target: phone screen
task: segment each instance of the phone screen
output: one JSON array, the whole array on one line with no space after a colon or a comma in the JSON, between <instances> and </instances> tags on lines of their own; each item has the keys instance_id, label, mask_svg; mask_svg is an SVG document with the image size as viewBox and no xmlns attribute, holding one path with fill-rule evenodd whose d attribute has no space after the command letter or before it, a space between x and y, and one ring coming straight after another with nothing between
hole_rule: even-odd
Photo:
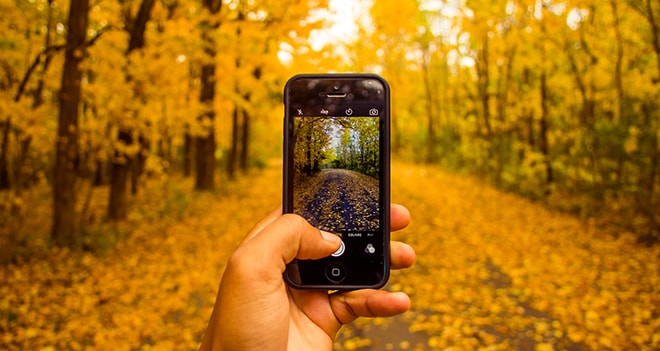
<instances>
[{"instance_id":1,"label":"phone screen","mask_svg":"<svg viewBox=\"0 0 660 351\"><path fill-rule=\"evenodd\" d=\"M326 79L304 80L304 84L290 85L286 122L288 134L285 138L285 212L293 212L303 217L313 226L341 237L342 245L338 251L327 257L319 260L299 260L289 265L287 272L288 278L295 286L339 288L346 287L375 287L384 284L388 274L389 210L389 122L386 85L380 80L372 77L341 77L333 76ZM296 100L300 95L306 98ZM304 92L296 92L296 87Z\"/></svg>"}]
</instances>

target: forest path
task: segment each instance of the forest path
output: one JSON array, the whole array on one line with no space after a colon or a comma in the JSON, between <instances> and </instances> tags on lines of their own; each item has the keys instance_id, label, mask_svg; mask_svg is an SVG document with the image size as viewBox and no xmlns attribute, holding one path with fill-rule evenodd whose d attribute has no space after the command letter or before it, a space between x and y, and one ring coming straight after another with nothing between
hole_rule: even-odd
<instances>
[{"instance_id":1,"label":"forest path","mask_svg":"<svg viewBox=\"0 0 660 351\"><path fill-rule=\"evenodd\" d=\"M341 169L324 169L306 182L305 188L317 192L313 194L307 194L301 197L310 200L300 205L303 215L314 225L321 223L333 223L334 227L320 228L332 232L363 231L370 230L374 231L378 230L379 221L378 200L378 180L351 170Z\"/></svg>"},{"instance_id":2,"label":"forest path","mask_svg":"<svg viewBox=\"0 0 660 351\"><path fill-rule=\"evenodd\" d=\"M660 247L647 248L637 245L632 234L611 235L573 217L548 210L538 204L493 189L474 179L449 174L436 168L394 162L392 172L392 201L409 207L414 219L407 229L392 234L394 239L408 242L417 250L418 260L412 269L393 272L387 289L407 291L414 303L411 312L391 319L362 319L340 331L335 350L444 350L449 348L467 350L587 350L591 349L644 350L660 349ZM196 350L209 317L225 261L248 230L261 218L279 205L281 196L281 164L272 164L262 171L224 185L214 193L193 193L191 180L154 181L134 203L127 221L86 230L84 240L98 240L113 236L121 238L120 243L101 252L80 254L54 249L35 255L25 262L0 268L0 350L119 349ZM94 198L107 198L103 192Z\"/></svg>"},{"instance_id":3,"label":"forest path","mask_svg":"<svg viewBox=\"0 0 660 351\"><path fill-rule=\"evenodd\" d=\"M415 166L394 162L392 172L392 201L406 205L412 213L412 222L407 229L393 234L393 239L410 243L418 252L418 259L413 269L392 273L389 289L406 291L411 295L413 306L409 314L389 319L361 320L341 331L335 350L539 350L648 350L660 348L660 247L641 247L632 234L604 231L591 222L549 210L542 205L494 189L473 178L452 175L430 166Z\"/></svg>"}]
</instances>

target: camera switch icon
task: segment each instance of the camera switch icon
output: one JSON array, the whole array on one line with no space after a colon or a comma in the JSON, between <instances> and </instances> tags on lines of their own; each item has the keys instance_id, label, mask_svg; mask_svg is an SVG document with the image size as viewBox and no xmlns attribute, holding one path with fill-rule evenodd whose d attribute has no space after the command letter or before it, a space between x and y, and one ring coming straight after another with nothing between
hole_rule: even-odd
<instances>
[{"instance_id":1,"label":"camera switch icon","mask_svg":"<svg viewBox=\"0 0 660 351\"><path fill-rule=\"evenodd\" d=\"M372 116L378 116L379 112L379 110L375 108L373 108L369 110L369 115Z\"/></svg>"}]
</instances>

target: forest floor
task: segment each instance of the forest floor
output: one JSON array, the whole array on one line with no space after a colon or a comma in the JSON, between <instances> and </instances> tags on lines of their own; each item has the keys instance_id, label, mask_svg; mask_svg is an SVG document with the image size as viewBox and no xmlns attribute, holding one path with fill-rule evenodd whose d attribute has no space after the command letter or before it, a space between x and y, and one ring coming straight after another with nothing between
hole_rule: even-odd
<instances>
[{"instance_id":1,"label":"forest floor","mask_svg":"<svg viewBox=\"0 0 660 351\"><path fill-rule=\"evenodd\" d=\"M474 179L450 174L433 167L394 163L392 173L392 200L408 207L414 217L409 228L393 234L394 239L409 242L416 250L419 258L412 269L393 272L388 289L406 291L414 301L412 311L397 318L362 319L340 331L335 350L605 350L656 350L660 348L660 247L639 246L633 235L599 228L595 223L546 209L541 205L496 190ZM190 180L170 179L149 182L132 205L128 221L112 225L99 219L108 189L94 190L83 238L96 251L81 253L35 245L23 247L17 262L0 267L0 350L196 350L208 319L225 262L244 234L262 217L279 205L281 194L280 165L272 164L267 169L224 185L214 193L194 194ZM31 207L24 223L32 232L15 234L36 241L47 234L48 200Z\"/></svg>"},{"instance_id":2,"label":"forest floor","mask_svg":"<svg viewBox=\"0 0 660 351\"><path fill-rule=\"evenodd\" d=\"M379 183L377 179L354 171L343 169L325 169L316 175L308 179L294 189L294 213L299 213L313 225L320 229L333 232L362 231L377 231L379 226Z\"/></svg>"}]
</instances>

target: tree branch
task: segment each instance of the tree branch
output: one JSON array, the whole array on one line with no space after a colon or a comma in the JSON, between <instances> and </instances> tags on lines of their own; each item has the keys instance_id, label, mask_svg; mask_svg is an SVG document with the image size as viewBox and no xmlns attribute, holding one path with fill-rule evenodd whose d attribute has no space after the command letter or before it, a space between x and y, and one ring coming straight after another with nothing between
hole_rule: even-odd
<instances>
[{"instance_id":1,"label":"tree branch","mask_svg":"<svg viewBox=\"0 0 660 351\"><path fill-rule=\"evenodd\" d=\"M13 100L16 102L20 101L21 98L25 92L26 87L28 82L35 70L41 62L42 58L50 56L56 53L60 52L66 48L66 44L62 44L58 45L55 45L44 48L35 58L32 63L27 70L22 79L19 85L16 93ZM86 46L87 47L94 45L95 43L101 36L106 31L112 29L111 24L102 28L92 37L87 41Z\"/></svg>"}]
</instances>

